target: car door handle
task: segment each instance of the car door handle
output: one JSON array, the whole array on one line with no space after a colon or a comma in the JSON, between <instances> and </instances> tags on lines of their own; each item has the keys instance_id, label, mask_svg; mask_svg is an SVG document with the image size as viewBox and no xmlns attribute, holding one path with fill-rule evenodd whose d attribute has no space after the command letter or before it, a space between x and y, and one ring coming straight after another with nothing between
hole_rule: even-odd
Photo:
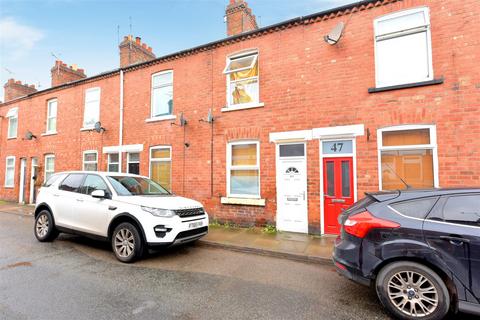
<instances>
[{"instance_id":1,"label":"car door handle","mask_svg":"<svg viewBox=\"0 0 480 320\"><path fill-rule=\"evenodd\" d=\"M61 195L57 194L53 194L54 197L59 197Z\"/></svg>"},{"instance_id":2,"label":"car door handle","mask_svg":"<svg viewBox=\"0 0 480 320\"><path fill-rule=\"evenodd\" d=\"M76 201L81 202L85 201L82 199L76 199Z\"/></svg>"},{"instance_id":3,"label":"car door handle","mask_svg":"<svg viewBox=\"0 0 480 320\"><path fill-rule=\"evenodd\" d=\"M471 241L468 239L466 239L462 237L458 236L440 236L440 239L448 241L453 244L456 245L460 245L463 243L468 243Z\"/></svg>"}]
</instances>

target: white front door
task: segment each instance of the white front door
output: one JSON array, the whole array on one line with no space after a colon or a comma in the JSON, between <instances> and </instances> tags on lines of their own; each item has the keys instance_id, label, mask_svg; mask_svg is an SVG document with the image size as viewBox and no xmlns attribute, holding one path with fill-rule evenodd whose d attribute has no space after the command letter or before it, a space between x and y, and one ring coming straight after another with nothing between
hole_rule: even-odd
<instances>
[{"instance_id":1,"label":"white front door","mask_svg":"<svg viewBox=\"0 0 480 320\"><path fill-rule=\"evenodd\" d=\"M277 211L277 229L284 231L308 233L308 216L307 193L307 184L306 147L305 143L291 143L287 144L278 144L277 147Z\"/></svg>"},{"instance_id":2,"label":"white front door","mask_svg":"<svg viewBox=\"0 0 480 320\"><path fill-rule=\"evenodd\" d=\"M26 170L26 166L27 160L25 159L21 159L20 171L20 175L19 194L19 203L25 203L25 186Z\"/></svg>"},{"instance_id":3,"label":"white front door","mask_svg":"<svg viewBox=\"0 0 480 320\"><path fill-rule=\"evenodd\" d=\"M35 189L35 185L36 179L38 179L37 174L38 176L38 159L36 158L32 158L31 161L31 174L30 183L29 202L31 204L35 204L36 198Z\"/></svg>"}]
</instances>

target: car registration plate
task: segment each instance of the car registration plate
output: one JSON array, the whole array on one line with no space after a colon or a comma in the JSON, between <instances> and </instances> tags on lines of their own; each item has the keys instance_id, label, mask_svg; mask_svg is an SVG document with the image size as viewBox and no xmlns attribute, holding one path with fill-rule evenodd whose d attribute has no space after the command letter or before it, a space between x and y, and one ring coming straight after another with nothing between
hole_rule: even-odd
<instances>
[{"instance_id":1,"label":"car registration plate","mask_svg":"<svg viewBox=\"0 0 480 320\"><path fill-rule=\"evenodd\" d=\"M197 221L199 222L193 222L189 223L189 229L194 229L202 226L203 224L203 222L201 221Z\"/></svg>"}]
</instances>

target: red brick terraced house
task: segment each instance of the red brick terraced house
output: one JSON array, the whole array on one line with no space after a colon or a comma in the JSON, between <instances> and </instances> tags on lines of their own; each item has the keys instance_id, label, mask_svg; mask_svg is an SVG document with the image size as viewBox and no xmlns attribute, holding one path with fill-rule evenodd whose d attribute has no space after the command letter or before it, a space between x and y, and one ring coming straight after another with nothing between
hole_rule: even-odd
<instances>
[{"instance_id":1,"label":"red brick terraced house","mask_svg":"<svg viewBox=\"0 0 480 320\"><path fill-rule=\"evenodd\" d=\"M259 28L251 10L243 0L231 0L226 9L227 38L158 58L139 37L126 36L120 46L120 68L88 78L82 69L57 61L52 70L52 87L41 91L15 80L5 83L5 102L0 104L0 199L34 204L36 190L52 173L67 170L93 170L131 172L151 177L174 193L201 201L213 219L245 225L274 224L280 230L317 234L334 234L340 231L336 220L340 211L369 191L405 188L405 183L415 188L448 187L478 185L480 180L480 37L477 26L480 16L480 2L476 0L404 0L364 1Z\"/></svg>"}]
</instances>

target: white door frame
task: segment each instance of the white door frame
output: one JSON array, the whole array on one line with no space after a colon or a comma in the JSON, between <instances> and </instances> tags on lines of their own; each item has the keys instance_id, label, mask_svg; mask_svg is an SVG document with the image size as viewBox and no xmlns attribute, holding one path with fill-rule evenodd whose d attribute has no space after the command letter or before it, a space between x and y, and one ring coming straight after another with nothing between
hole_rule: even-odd
<instances>
[{"instance_id":1,"label":"white door frame","mask_svg":"<svg viewBox=\"0 0 480 320\"><path fill-rule=\"evenodd\" d=\"M279 201L279 179L280 171L279 173L280 162L280 158L279 149L280 145L297 144L304 144L304 157L289 157L284 159L290 160L294 160L303 159L305 163L305 182L304 187L305 191L306 217L306 229L299 232L308 233L309 220L308 215L309 210L308 209L308 167L307 148L307 144L305 140L300 141L296 141L282 142L280 141L275 144L276 152L276 192L277 200L276 198L277 206L276 218L277 224L277 228L278 226L279 209L278 208L279 204L278 199Z\"/></svg>"},{"instance_id":2,"label":"white door frame","mask_svg":"<svg viewBox=\"0 0 480 320\"><path fill-rule=\"evenodd\" d=\"M35 181L37 181L33 179L35 172L35 168L37 167L38 169L38 158L34 157L32 158L31 159L31 168L30 183L29 202L30 204L34 204L34 199L35 185ZM38 172L36 178L38 179Z\"/></svg>"},{"instance_id":3,"label":"white door frame","mask_svg":"<svg viewBox=\"0 0 480 320\"><path fill-rule=\"evenodd\" d=\"M324 177L323 162L324 158L333 157L353 157L353 183L354 201L357 202L357 163L356 140L356 136L364 136L364 127L363 123L358 125L353 125L332 127L316 128L312 130L313 132L312 137L319 140L319 161L320 201L320 227L321 235L325 235L325 228L324 223L325 219L324 204L324 182L323 175ZM335 155L323 155L323 141L336 141L339 140L352 140L352 153Z\"/></svg>"},{"instance_id":4,"label":"white door frame","mask_svg":"<svg viewBox=\"0 0 480 320\"><path fill-rule=\"evenodd\" d=\"M22 204L25 203L25 187L26 177L27 159L25 158L21 158L20 161L20 170L19 189L19 195L18 202Z\"/></svg>"}]
</instances>

